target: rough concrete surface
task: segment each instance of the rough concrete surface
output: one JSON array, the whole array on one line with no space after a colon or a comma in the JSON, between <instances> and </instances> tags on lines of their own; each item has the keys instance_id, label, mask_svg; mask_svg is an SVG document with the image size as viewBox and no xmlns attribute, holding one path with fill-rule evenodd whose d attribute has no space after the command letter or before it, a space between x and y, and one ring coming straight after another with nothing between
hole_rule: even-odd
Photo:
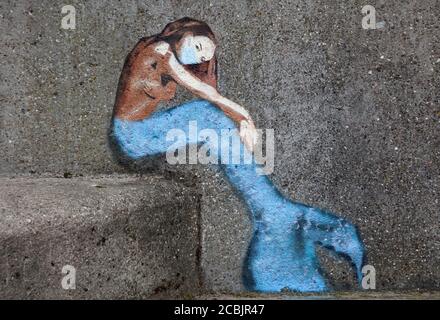
<instances>
[{"instance_id":1,"label":"rough concrete surface","mask_svg":"<svg viewBox=\"0 0 440 320\"><path fill-rule=\"evenodd\" d=\"M377 290L425 289L438 290L440 286L440 238L439 234L440 164L440 35L439 28L440 2L435 0L418 1L376 0L367 3L376 7L378 22L385 22L384 28L364 31L361 26L363 1L325 0L238 1L234 0L204 1L87 1L68 1L77 8L77 30L60 29L62 4L54 1L6 1L0 3L1 20L0 143L0 174L7 176L18 174L67 176L85 174L107 174L125 172L127 168L113 161L107 142L107 133L119 75L126 55L141 37L157 33L170 21L186 16L204 20L211 25L219 40L220 92L248 108L259 128L275 128L275 171L271 177L283 193L300 202L332 211L356 224L366 246L368 262L377 269ZM246 210L219 173L199 166L169 168L160 161L135 170L142 171L157 170L168 177L182 181L202 194L201 206L203 283L207 291L241 291L241 267L250 236L250 224ZM352 274L346 265L329 258L323 251L322 258L335 289L352 289ZM191 97L183 93L177 101Z\"/></svg>"},{"instance_id":2,"label":"rough concrete surface","mask_svg":"<svg viewBox=\"0 0 440 320\"><path fill-rule=\"evenodd\" d=\"M305 294L294 293L270 294L240 294L228 295L224 294L206 295L201 295L194 298L204 300L254 300L252 299L261 300L440 300L440 294L438 291L434 292L422 292L414 291L392 292L382 291L378 292L372 291L353 291L343 292L339 291L339 292L320 294L313 293Z\"/></svg>"},{"instance_id":3,"label":"rough concrete surface","mask_svg":"<svg viewBox=\"0 0 440 320\"><path fill-rule=\"evenodd\" d=\"M139 298L194 294L200 290L198 240L198 201L190 189L159 177L140 178L119 176L112 177L63 179L49 178L1 178L0 183L0 279L0 299L49 299L72 298L91 299L114 298L118 299ZM76 289L66 291L62 286L62 279L67 275L61 271L66 264L76 268Z\"/></svg>"}]
</instances>

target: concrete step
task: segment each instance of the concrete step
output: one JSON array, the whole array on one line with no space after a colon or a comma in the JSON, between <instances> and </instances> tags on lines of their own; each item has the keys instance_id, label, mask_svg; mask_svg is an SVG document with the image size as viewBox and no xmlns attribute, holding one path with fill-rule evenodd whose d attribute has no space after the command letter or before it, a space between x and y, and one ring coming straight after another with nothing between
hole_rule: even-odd
<instances>
[{"instance_id":1,"label":"concrete step","mask_svg":"<svg viewBox=\"0 0 440 320\"><path fill-rule=\"evenodd\" d=\"M120 175L109 177L85 177L68 179L56 178L0 178L0 288L0 299L40 298L47 299L82 298L86 299L113 298L141 298L193 294L199 291L199 229L198 225L199 199L190 188L158 176L136 177ZM74 283L66 280L74 273L65 265L74 267L76 276L75 289L63 289L62 282L64 277L68 287ZM62 273L63 267L68 269L70 274Z\"/></svg>"}]
</instances>

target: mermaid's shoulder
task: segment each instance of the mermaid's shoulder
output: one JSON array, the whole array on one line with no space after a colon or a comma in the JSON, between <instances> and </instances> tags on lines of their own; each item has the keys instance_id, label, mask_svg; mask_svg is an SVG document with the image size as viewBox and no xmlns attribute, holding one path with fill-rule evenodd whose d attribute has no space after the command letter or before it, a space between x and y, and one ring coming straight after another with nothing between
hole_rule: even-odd
<instances>
[{"instance_id":1,"label":"mermaid's shoulder","mask_svg":"<svg viewBox=\"0 0 440 320\"><path fill-rule=\"evenodd\" d=\"M142 56L146 54L150 54L150 55L154 53L153 49L154 49L155 45L158 41L158 39L157 35L153 35L155 36L144 37L140 39L129 54L127 59L132 61L136 58L140 56Z\"/></svg>"}]
</instances>

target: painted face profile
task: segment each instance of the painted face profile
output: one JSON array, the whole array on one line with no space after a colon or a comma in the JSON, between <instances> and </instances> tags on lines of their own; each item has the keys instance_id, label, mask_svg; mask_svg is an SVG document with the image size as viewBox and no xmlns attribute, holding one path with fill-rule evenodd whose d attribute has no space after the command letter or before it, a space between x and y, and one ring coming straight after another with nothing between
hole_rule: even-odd
<instances>
[{"instance_id":1,"label":"painted face profile","mask_svg":"<svg viewBox=\"0 0 440 320\"><path fill-rule=\"evenodd\" d=\"M216 46L214 42L210 38L206 36L194 36L190 33L182 37L179 47L177 51L177 55L180 62L185 65L198 64L211 60L214 55Z\"/></svg>"}]
</instances>

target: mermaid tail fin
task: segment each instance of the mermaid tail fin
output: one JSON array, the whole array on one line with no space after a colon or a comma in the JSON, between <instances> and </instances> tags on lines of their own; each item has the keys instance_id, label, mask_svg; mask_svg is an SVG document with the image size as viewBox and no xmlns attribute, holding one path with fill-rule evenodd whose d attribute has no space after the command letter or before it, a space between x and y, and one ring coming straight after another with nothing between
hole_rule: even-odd
<instances>
[{"instance_id":1,"label":"mermaid tail fin","mask_svg":"<svg viewBox=\"0 0 440 320\"><path fill-rule=\"evenodd\" d=\"M345 259L351 263L356 272L358 281L361 282L362 276L362 268L364 261L364 248L356 227L347 221L334 215L315 208L307 207L301 220L302 227L307 238L311 240L316 244L332 251Z\"/></svg>"}]
</instances>

